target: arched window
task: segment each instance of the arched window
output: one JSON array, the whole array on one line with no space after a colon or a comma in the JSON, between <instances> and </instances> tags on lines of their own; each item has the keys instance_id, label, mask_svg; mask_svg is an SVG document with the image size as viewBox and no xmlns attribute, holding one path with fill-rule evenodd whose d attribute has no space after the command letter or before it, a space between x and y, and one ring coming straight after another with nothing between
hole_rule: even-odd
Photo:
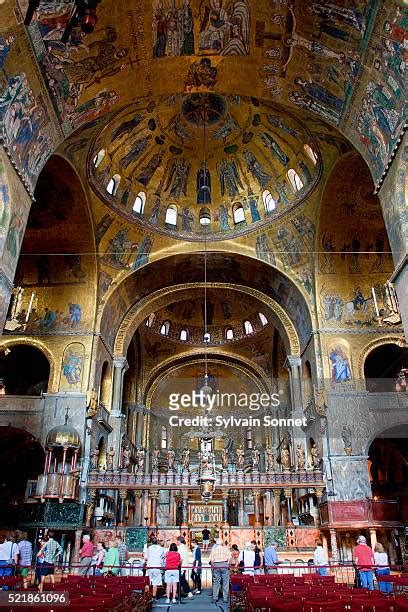
<instances>
[{"instance_id":1,"label":"arched window","mask_svg":"<svg viewBox=\"0 0 408 612\"><path fill-rule=\"evenodd\" d=\"M318 160L317 156L311 147L307 144L304 145L304 150L306 154L313 163L315 165L316 165Z\"/></svg>"},{"instance_id":2,"label":"arched window","mask_svg":"<svg viewBox=\"0 0 408 612\"><path fill-rule=\"evenodd\" d=\"M164 336L168 336L170 331L170 323L167 319L166 321L163 321L163 322L160 329L160 334Z\"/></svg>"},{"instance_id":3,"label":"arched window","mask_svg":"<svg viewBox=\"0 0 408 612\"><path fill-rule=\"evenodd\" d=\"M235 224L242 223L240 222L245 222L245 214L244 209L241 203L237 203L233 205L233 219Z\"/></svg>"},{"instance_id":4,"label":"arched window","mask_svg":"<svg viewBox=\"0 0 408 612\"><path fill-rule=\"evenodd\" d=\"M117 192L121 178L120 174L116 174L111 177L111 178L108 183L106 190L110 195L115 196Z\"/></svg>"},{"instance_id":5,"label":"arched window","mask_svg":"<svg viewBox=\"0 0 408 612\"><path fill-rule=\"evenodd\" d=\"M263 199L263 201L266 213L269 213L276 209L276 202L272 196L271 192L269 190L265 190L262 195Z\"/></svg>"},{"instance_id":6,"label":"arched window","mask_svg":"<svg viewBox=\"0 0 408 612\"><path fill-rule=\"evenodd\" d=\"M208 208L201 208L199 216L200 224L204 226L209 225L211 222L211 216L210 212Z\"/></svg>"},{"instance_id":7,"label":"arched window","mask_svg":"<svg viewBox=\"0 0 408 612\"><path fill-rule=\"evenodd\" d=\"M304 186L302 181L300 177L294 169L289 169L287 175L291 185L294 191L296 192L300 191L303 187Z\"/></svg>"},{"instance_id":8,"label":"arched window","mask_svg":"<svg viewBox=\"0 0 408 612\"><path fill-rule=\"evenodd\" d=\"M268 320L264 314L262 313L257 313L259 314L259 318L263 326L267 325L268 321Z\"/></svg>"},{"instance_id":9,"label":"arched window","mask_svg":"<svg viewBox=\"0 0 408 612\"><path fill-rule=\"evenodd\" d=\"M145 206L146 199L146 195L145 192L140 191L137 195L134 202L132 211L136 213L137 214L143 214Z\"/></svg>"},{"instance_id":10,"label":"arched window","mask_svg":"<svg viewBox=\"0 0 408 612\"><path fill-rule=\"evenodd\" d=\"M252 334L253 332L253 327L250 321L246 320L245 322L244 320L244 330L246 335Z\"/></svg>"},{"instance_id":11,"label":"arched window","mask_svg":"<svg viewBox=\"0 0 408 612\"><path fill-rule=\"evenodd\" d=\"M93 163L95 168L96 168L100 165L104 158L106 153L105 149L101 149L95 156L93 159Z\"/></svg>"},{"instance_id":12,"label":"arched window","mask_svg":"<svg viewBox=\"0 0 408 612\"><path fill-rule=\"evenodd\" d=\"M155 313L151 313L147 319L146 320L146 326L150 328L152 325L155 317Z\"/></svg>"},{"instance_id":13,"label":"arched window","mask_svg":"<svg viewBox=\"0 0 408 612\"><path fill-rule=\"evenodd\" d=\"M176 226L177 224L177 209L176 205L171 204L167 207L165 219L165 223L169 225Z\"/></svg>"},{"instance_id":14,"label":"arched window","mask_svg":"<svg viewBox=\"0 0 408 612\"><path fill-rule=\"evenodd\" d=\"M182 329L180 332L180 340L183 341L187 341L188 339L188 331L186 329Z\"/></svg>"},{"instance_id":15,"label":"arched window","mask_svg":"<svg viewBox=\"0 0 408 612\"><path fill-rule=\"evenodd\" d=\"M229 340L233 340L234 338L234 332L232 328L227 328L226 333L226 339Z\"/></svg>"}]
</instances>

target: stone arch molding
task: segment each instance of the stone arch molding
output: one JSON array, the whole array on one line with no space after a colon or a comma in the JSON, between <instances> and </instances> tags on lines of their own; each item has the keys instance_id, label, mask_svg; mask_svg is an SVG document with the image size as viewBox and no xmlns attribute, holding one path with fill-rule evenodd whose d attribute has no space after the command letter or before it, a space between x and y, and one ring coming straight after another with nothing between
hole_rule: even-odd
<instances>
[{"instance_id":1,"label":"stone arch molding","mask_svg":"<svg viewBox=\"0 0 408 612\"><path fill-rule=\"evenodd\" d=\"M254 371L252 371L244 361L238 360L234 363L226 361L225 357L229 356L218 352L215 358L211 358L211 363L226 365L226 364L242 372L254 381L258 388L262 389L262 392L268 393L270 391L263 376L256 380L254 380ZM156 372L156 376L154 379L152 374L149 378L151 382L145 394L146 407L150 408L151 404L152 396L162 380L170 373L186 365L186 364L179 360L171 365L170 363L168 368L160 368L160 372ZM201 364L203 363L201 359L196 359L189 361L189 365ZM197 352L190 352L191 356L197 356ZM179 357L185 357L188 355L181 355ZM253 369L252 363L251 365L252 370Z\"/></svg>"},{"instance_id":2,"label":"stone arch molding","mask_svg":"<svg viewBox=\"0 0 408 612\"><path fill-rule=\"evenodd\" d=\"M364 372L364 368L365 362L368 356L372 351L381 346L388 344L395 344L400 345L403 339L403 335L393 335L395 334L381 337L371 342L363 348L360 354L358 361L358 374L361 380L365 380Z\"/></svg>"},{"instance_id":3,"label":"stone arch molding","mask_svg":"<svg viewBox=\"0 0 408 612\"><path fill-rule=\"evenodd\" d=\"M123 319L119 327L114 344L114 356L125 356L132 336L137 328L147 316L152 312L159 309L169 302L169 296L190 290L205 287L204 283L187 283L170 287L166 287L156 291L138 301L128 312ZM277 323L277 327L282 334L288 353L293 356L300 357L300 343L297 331L293 323L285 311L276 301L257 290L243 285L228 283L207 283L206 286L210 288L215 288L228 289L249 295L257 299L262 303L266 305L275 316L275 323Z\"/></svg>"}]
</instances>

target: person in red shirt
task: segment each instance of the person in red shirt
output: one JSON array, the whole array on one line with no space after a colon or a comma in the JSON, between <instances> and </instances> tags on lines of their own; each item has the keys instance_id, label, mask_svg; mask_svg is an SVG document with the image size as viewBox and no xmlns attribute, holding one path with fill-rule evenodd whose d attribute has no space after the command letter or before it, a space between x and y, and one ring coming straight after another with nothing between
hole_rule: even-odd
<instances>
[{"instance_id":1,"label":"person in red shirt","mask_svg":"<svg viewBox=\"0 0 408 612\"><path fill-rule=\"evenodd\" d=\"M366 544L366 538L361 534L357 539L357 545L354 550L354 561L361 580L361 588L367 588L370 590L374 590L374 580L373 567L375 564L373 550Z\"/></svg>"},{"instance_id":2,"label":"person in red shirt","mask_svg":"<svg viewBox=\"0 0 408 612\"><path fill-rule=\"evenodd\" d=\"M82 539L83 543L82 547L80 550L80 560L78 570L78 575L87 575L91 567L92 559L94 552L94 546L90 539L89 535L85 534Z\"/></svg>"},{"instance_id":3,"label":"person in red shirt","mask_svg":"<svg viewBox=\"0 0 408 612\"><path fill-rule=\"evenodd\" d=\"M165 573L166 591L166 604L170 603L170 598L172 595L172 603L176 603L177 590L177 586L179 582L179 570L181 563L181 557L178 551L176 543L172 543L166 555L166 569Z\"/></svg>"}]
</instances>

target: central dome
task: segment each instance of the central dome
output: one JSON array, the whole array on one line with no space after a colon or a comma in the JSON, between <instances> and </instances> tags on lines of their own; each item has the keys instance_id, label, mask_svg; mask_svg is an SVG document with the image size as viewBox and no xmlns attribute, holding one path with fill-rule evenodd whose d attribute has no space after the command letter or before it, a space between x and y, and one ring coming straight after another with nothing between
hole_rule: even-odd
<instances>
[{"instance_id":1,"label":"central dome","mask_svg":"<svg viewBox=\"0 0 408 612\"><path fill-rule=\"evenodd\" d=\"M117 114L94 140L88 162L88 174L91 185L101 199L123 217L162 233L185 240L223 239L235 237L260 228L289 211L307 197L319 180L321 169L321 157L316 143L303 124L286 110L269 102L247 97L209 93L191 93L141 100Z\"/></svg>"}]
</instances>

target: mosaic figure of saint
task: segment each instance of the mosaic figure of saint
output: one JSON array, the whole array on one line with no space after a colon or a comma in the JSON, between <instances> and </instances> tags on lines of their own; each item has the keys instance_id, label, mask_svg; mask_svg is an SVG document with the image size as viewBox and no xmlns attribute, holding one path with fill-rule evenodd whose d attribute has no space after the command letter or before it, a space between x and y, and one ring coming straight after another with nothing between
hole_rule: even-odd
<instances>
[{"instance_id":1,"label":"mosaic figure of saint","mask_svg":"<svg viewBox=\"0 0 408 612\"><path fill-rule=\"evenodd\" d=\"M268 174L260 162L256 158L253 153L246 149L243 153L245 159L249 170L253 176L257 181L259 183L260 187L265 188L271 180L272 177Z\"/></svg>"},{"instance_id":2,"label":"mosaic figure of saint","mask_svg":"<svg viewBox=\"0 0 408 612\"><path fill-rule=\"evenodd\" d=\"M224 196L227 190L229 196L233 197L239 195L239 188L243 189L243 185L239 175L239 171L235 162L235 161L228 162L225 158L217 164L217 168L219 176L221 189L221 195Z\"/></svg>"},{"instance_id":3,"label":"mosaic figure of saint","mask_svg":"<svg viewBox=\"0 0 408 612\"><path fill-rule=\"evenodd\" d=\"M182 195L187 196L187 183L191 165L186 163L184 159L175 159L170 166L166 185L164 191L169 191L170 197L177 199Z\"/></svg>"},{"instance_id":4,"label":"mosaic figure of saint","mask_svg":"<svg viewBox=\"0 0 408 612\"><path fill-rule=\"evenodd\" d=\"M210 172L205 163L206 162L202 162L197 174L196 189L197 187L197 204L211 204L211 177Z\"/></svg>"},{"instance_id":5,"label":"mosaic figure of saint","mask_svg":"<svg viewBox=\"0 0 408 612\"><path fill-rule=\"evenodd\" d=\"M275 158L279 160L280 163L284 166L288 165L289 160L288 156L284 152L274 138L267 132L262 132L261 139L265 147L269 149Z\"/></svg>"}]
</instances>

